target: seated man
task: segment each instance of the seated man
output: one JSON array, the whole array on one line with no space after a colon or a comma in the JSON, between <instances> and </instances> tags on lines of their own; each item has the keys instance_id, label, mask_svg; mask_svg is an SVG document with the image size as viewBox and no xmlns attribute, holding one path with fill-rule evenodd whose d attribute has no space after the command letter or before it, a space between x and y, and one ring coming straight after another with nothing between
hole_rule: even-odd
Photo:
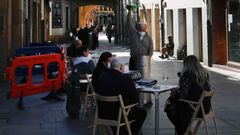
<instances>
[{"instance_id":1,"label":"seated man","mask_svg":"<svg viewBox=\"0 0 240 135\"><path fill-rule=\"evenodd\" d=\"M77 80L84 78L86 78L85 76L81 76L87 74L92 74L95 68L95 65L92 59L87 56L90 54L89 49L85 46L81 46L81 47L77 49L77 57L74 61L73 66L73 71L74 79Z\"/></svg>"},{"instance_id":2,"label":"seated man","mask_svg":"<svg viewBox=\"0 0 240 135\"><path fill-rule=\"evenodd\" d=\"M97 86L96 93L97 93L104 96L116 96L120 94L121 94L125 105L131 104L139 102L139 95L134 83L132 79L130 79L127 75L123 74L124 68L124 64L119 61L120 60L114 59L113 59L110 64L110 69L103 73L99 76ZM142 108L136 107L131 110L131 111L128 116L130 120L134 119L136 121L131 124L131 130L133 135L137 135L138 134L143 123L146 117L147 111ZM112 119L117 119L118 111L118 105L112 104L114 105L104 104L100 104L99 102L99 107L102 107L101 112L99 109L99 116L103 118ZM122 129L120 134L122 134L126 133L126 131ZM116 129L113 126L113 129L112 127L114 134Z\"/></svg>"},{"instance_id":3,"label":"seated man","mask_svg":"<svg viewBox=\"0 0 240 135\"><path fill-rule=\"evenodd\" d=\"M78 81L81 79L86 79L86 74L93 74L94 68L95 70L95 65L92 59L87 56L90 54L89 49L85 46L81 46L77 51L77 57L74 61L73 66L73 74L72 72L74 83L75 81L76 86L78 85L80 86L80 90L82 94L81 95L82 101L85 101L85 97L87 89L87 83L79 83Z\"/></svg>"},{"instance_id":4,"label":"seated man","mask_svg":"<svg viewBox=\"0 0 240 135\"><path fill-rule=\"evenodd\" d=\"M79 79L86 78L85 74L92 74L95 67L95 65L93 61L87 56L89 55L89 51L87 47L83 46L77 48L76 51L77 58L74 60L73 65L73 73L68 76L68 80L72 83L70 83L72 87L68 90L67 95L66 108L67 112L71 118L79 118L79 116L81 105L81 98L83 102L84 101L85 95L87 88L87 84L79 84ZM81 96L82 98L79 97ZM79 87L80 85L80 89Z\"/></svg>"}]
</instances>

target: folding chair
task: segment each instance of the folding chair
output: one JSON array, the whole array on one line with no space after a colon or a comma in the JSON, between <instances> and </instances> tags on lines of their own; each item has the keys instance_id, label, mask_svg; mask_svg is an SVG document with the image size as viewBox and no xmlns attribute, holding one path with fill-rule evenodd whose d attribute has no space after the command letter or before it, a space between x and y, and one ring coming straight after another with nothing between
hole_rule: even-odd
<instances>
[{"instance_id":1,"label":"folding chair","mask_svg":"<svg viewBox=\"0 0 240 135\"><path fill-rule=\"evenodd\" d=\"M133 107L139 104L138 103L132 104L125 106L123 102L122 96L121 95L115 96L103 96L96 94L98 93L93 93L94 97L95 95L96 103L96 109L94 122L93 135L96 135L96 130L98 125L107 126L113 126L117 128L116 133L116 135L119 135L120 130L120 126L121 127L125 125L127 129L128 135L132 135L131 129L130 128L130 124L136 120L133 120L129 121L128 119L128 115L132 107ZM118 113L118 117L117 120L112 120L100 118L98 115L99 108L98 103L98 101L105 102L109 102L107 103L114 102L119 102L120 104ZM122 116L124 121L120 121L122 120Z\"/></svg>"},{"instance_id":2,"label":"folding chair","mask_svg":"<svg viewBox=\"0 0 240 135\"><path fill-rule=\"evenodd\" d=\"M79 83L82 84L87 84L87 88L86 93L83 99L84 99L84 113L88 112L87 111L88 106L86 105L88 105L88 101L91 96L93 99L93 103L91 104L95 104L95 100L92 93L94 92L94 89L92 83L92 74L86 74L82 76L85 76L85 78L79 80Z\"/></svg>"},{"instance_id":3,"label":"folding chair","mask_svg":"<svg viewBox=\"0 0 240 135\"><path fill-rule=\"evenodd\" d=\"M194 121L197 121L196 125L193 129L192 135L195 135L200 126L202 121L204 121L204 124L206 132L207 135L211 135L209 133L209 131L207 123L207 119L208 121L211 117L213 120L216 134L219 135L219 132L217 127L215 115L211 105L210 112L206 114L205 115L204 105L203 107L203 102L204 98L208 97L212 97L214 93L214 91L212 90L210 91L204 91L201 96L198 102L183 99L179 99L179 101L181 101L185 102L194 110L193 113L191 120L184 135L188 135L191 130L192 126ZM197 115L199 111L199 109L202 113L202 117L198 117Z\"/></svg>"}]
</instances>

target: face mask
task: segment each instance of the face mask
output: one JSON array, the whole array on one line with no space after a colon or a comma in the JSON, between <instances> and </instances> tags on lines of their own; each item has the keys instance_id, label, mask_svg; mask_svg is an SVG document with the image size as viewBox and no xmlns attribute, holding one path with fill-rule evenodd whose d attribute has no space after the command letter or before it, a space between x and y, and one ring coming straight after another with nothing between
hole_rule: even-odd
<instances>
[{"instance_id":1,"label":"face mask","mask_svg":"<svg viewBox=\"0 0 240 135\"><path fill-rule=\"evenodd\" d=\"M110 68L110 63L109 62L105 62L103 63L106 68Z\"/></svg>"},{"instance_id":2,"label":"face mask","mask_svg":"<svg viewBox=\"0 0 240 135\"><path fill-rule=\"evenodd\" d=\"M110 63L108 61L107 66L107 68L110 68Z\"/></svg>"},{"instance_id":3,"label":"face mask","mask_svg":"<svg viewBox=\"0 0 240 135\"><path fill-rule=\"evenodd\" d=\"M141 41L143 38L143 37L146 33L147 32L139 31L140 39Z\"/></svg>"},{"instance_id":4,"label":"face mask","mask_svg":"<svg viewBox=\"0 0 240 135\"><path fill-rule=\"evenodd\" d=\"M144 36L146 33L147 32L141 31L139 31L140 36Z\"/></svg>"}]
</instances>

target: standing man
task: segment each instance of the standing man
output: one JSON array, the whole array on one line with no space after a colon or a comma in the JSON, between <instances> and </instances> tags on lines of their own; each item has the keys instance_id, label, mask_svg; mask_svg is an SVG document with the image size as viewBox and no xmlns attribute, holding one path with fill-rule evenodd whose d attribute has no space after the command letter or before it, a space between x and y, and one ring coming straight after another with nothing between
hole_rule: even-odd
<instances>
[{"instance_id":1,"label":"standing man","mask_svg":"<svg viewBox=\"0 0 240 135\"><path fill-rule=\"evenodd\" d=\"M142 22L138 23L135 29L134 24L131 13L131 8L129 8L128 11L128 21L130 28L130 55L129 66L129 70L140 70L138 71L144 70L142 73L141 71L142 79L150 79L150 72L151 65L150 67L151 59L151 58L153 54L153 43L152 38L148 35L147 30L147 24ZM144 94L145 104L143 105L147 108L150 108L152 105L151 95L149 94ZM144 61L141 60L148 60L149 62L148 61L149 66L146 66L150 69L148 70L141 69L144 67L139 67L139 65L143 66L142 65ZM147 55L148 59L144 59ZM145 71L149 71L149 72L147 72Z\"/></svg>"}]
</instances>

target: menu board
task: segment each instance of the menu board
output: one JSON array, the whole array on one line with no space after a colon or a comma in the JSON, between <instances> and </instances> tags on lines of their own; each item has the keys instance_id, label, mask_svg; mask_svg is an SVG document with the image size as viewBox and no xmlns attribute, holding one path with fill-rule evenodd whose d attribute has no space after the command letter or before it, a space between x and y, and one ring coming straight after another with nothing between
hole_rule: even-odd
<instances>
[{"instance_id":1,"label":"menu board","mask_svg":"<svg viewBox=\"0 0 240 135\"><path fill-rule=\"evenodd\" d=\"M52 4L52 27L55 28L61 28L62 26L62 9L61 0L54 0Z\"/></svg>"}]
</instances>

